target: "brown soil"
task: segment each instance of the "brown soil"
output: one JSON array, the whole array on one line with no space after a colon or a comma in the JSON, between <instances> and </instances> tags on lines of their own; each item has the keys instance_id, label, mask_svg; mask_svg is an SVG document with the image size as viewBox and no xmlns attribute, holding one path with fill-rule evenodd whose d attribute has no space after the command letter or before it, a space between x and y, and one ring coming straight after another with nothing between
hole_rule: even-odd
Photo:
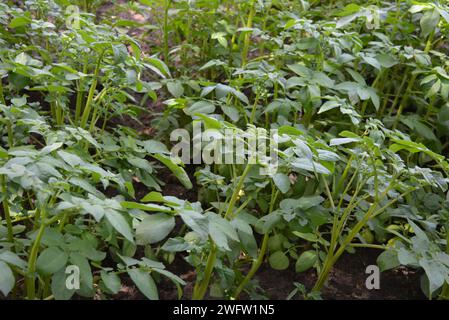
<instances>
[{"instance_id":1,"label":"brown soil","mask_svg":"<svg viewBox=\"0 0 449 320\"><path fill-rule=\"evenodd\" d=\"M381 253L377 250L369 249L358 249L356 253L352 254L346 253L337 264L332 271L327 285L322 294L322 299L339 300L408 300L426 299L420 288L420 273L408 268L401 267L381 273L380 278L380 290L368 290L365 285L365 281L368 276L365 272L367 266L376 264L377 256ZM298 282L304 284L308 289L312 288L317 278L315 271L310 271L298 274L292 268L284 271L275 271L265 264L258 273L257 279L269 298L276 300L284 300L294 288L293 282Z\"/></svg>"}]
</instances>

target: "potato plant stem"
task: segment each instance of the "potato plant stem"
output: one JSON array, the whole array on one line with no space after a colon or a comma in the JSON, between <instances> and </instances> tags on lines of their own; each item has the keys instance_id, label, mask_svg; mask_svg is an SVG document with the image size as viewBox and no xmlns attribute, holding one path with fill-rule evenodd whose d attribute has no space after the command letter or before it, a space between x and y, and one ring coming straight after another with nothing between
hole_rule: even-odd
<instances>
[{"instance_id":1,"label":"potato plant stem","mask_svg":"<svg viewBox=\"0 0 449 320\"><path fill-rule=\"evenodd\" d=\"M443 286L440 298L445 299L449 299L449 283L446 281ZM446 227L446 253L449 254L449 224L447 224Z\"/></svg>"},{"instance_id":2,"label":"potato plant stem","mask_svg":"<svg viewBox=\"0 0 449 320\"><path fill-rule=\"evenodd\" d=\"M418 74L416 73L414 74L413 74L409 82L404 95L399 106L396 116L395 121L393 125L393 129L397 129L396 128L399 122L404 108L408 100L410 94L412 90ZM429 52L432 46L432 43L434 35L434 31L432 31L428 38L426 46L424 50L425 53Z\"/></svg>"},{"instance_id":3,"label":"potato plant stem","mask_svg":"<svg viewBox=\"0 0 449 320\"><path fill-rule=\"evenodd\" d=\"M395 109L400 97L404 87L406 83L409 76L408 74L409 70L409 67L407 67L404 72L404 75L401 83L396 94L388 114L391 116L393 113Z\"/></svg>"},{"instance_id":4,"label":"potato plant stem","mask_svg":"<svg viewBox=\"0 0 449 320\"><path fill-rule=\"evenodd\" d=\"M388 192L392 189L394 185L392 183L382 194L378 202L372 204L366 213L363 217L349 232L340 245L337 250L330 248L329 252L325 260L325 263L319 275L319 277L312 291L321 291L321 290L328 278L330 272L332 268L344 252L348 246L350 246L353 240L360 231L367 223L370 219L378 215L383 212L401 198L416 190L417 189L413 188L403 193L397 198L393 199L380 209L376 210L378 208L379 204L386 196ZM343 229L340 229L336 238L341 236Z\"/></svg>"},{"instance_id":5,"label":"potato plant stem","mask_svg":"<svg viewBox=\"0 0 449 320\"><path fill-rule=\"evenodd\" d=\"M204 273L204 278L202 282L197 286L195 286L195 288L192 299L195 300L202 300L204 297L206 293L209 286L210 280L211 279L216 260L217 250L216 246L212 239L210 239L211 245L211 247L209 255L206 263L206 267Z\"/></svg>"},{"instance_id":6,"label":"potato plant stem","mask_svg":"<svg viewBox=\"0 0 449 320\"><path fill-rule=\"evenodd\" d=\"M254 276L257 272L262 264L264 260L268 245L269 235L270 237L270 232L267 232L263 237L261 248L259 254L257 258L253 263L250 270L246 276L240 284L236 290L234 294L234 299L238 299L239 296L247 284Z\"/></svg>"},{"instance_id":7,"label":"potato plant stem","mask_svg":"<svg viewBox=\"0 0 449 320\"><path fill-rule=\"evenodd\" d=\"M0 78L0 103L3 103L1 104L6 105L6 103L4 95L3 85L1 77Z\"/></svg>"},{"instance_id":8,"label":"potato plant stem","mask_svg":"<svg viewBox=\"0 0 449 320\"><path fill-rule=\"evenodd\" d=\"M86 103L81 120L81 122L80 127L84 129L86 127L88 120L89 119L92 107L92 103L98 81L98 74L99 76L101 62L105 53L104 49L98 59L94 73L93 78L92 84L91 85Z\"/></svg>"},{"instance_id":9,"label":"potato plant stem","mask_svg":"<svg viewBox=\"0 0 449 320\"><path fill-rule=\"evenodd\" d=\"M252 166L251 164L247 164L242 174L232 195L229 203L224 217L227 218L233 213L233 210L236 202L239 196L239 194L241 190L244 183L244 181Z\"/></svg>"},{"instance_id":10,"label":"potato plant stem","mask_svg":"<svg viewBox=\"0 0 449 320\"><path fill-rule=\"evenodd\" d=\"M247 31L246 32L244 37L244 41L242 53L242 67L245 67L247 63L248 56L250 43L251 32ZM246 28L252 28L253 24L253 20L255 13L255 5L256 1L252 0L250 5L250 9L246 25Z\"/></svg>"},{"instance_id":11,"label":"potato plant stem","mask_svg":"<svg viewBox=\"0 0 449 320\"><path fill-rule=\"evenodd\" d=\"M168 66L169 64L169 53L168 34L168 13L170 8L171 2L171 0L165 0L164 3L164 50L164 60L166 65Z\"/></svg>"},{"instance_id":12,"label":"potato plant stem","mask_svg":"<svg viewBox=\"0 0 449 320\"><path fill-rule=\"evenodd\" d=\"M13 146L14 141L12 127L11 121L8 118L7 123L7 128L8 140L9 148L12 148ZM4 92L2 80L0 77L0 103L1 103L6 106L6 101L4 96Z\"/></svg>"},{"instance_id":13,"label":"potato plant stem","mask_svg":"<svg viewBox=\"0 0 449 320\"><path fill-rule=\"evenodd\" d=\"M75 123L78 124L80 120L84 93L83 88L83 82L84 84L83 78L82 78L78 80L77 87L76 107L75 110ZM83 73L87 75L88 69L88 55L86 55L84 62L83 69Z\"/></svg>"},{"instance_id":14,"label":"potato plant stem","mask_svg":"<svg viewBox=\"0 0 449 320\"><path fill-rule=\"evenodd\" d=\"M36 296L35 280L36 266L37 257L39 250L40 245L46 226L45 220L46 216L46 209L42 209L40 218L41 218L39 230L35 239L29 256L28 265L28 269L27 273L26 282L27 298L30 300L34 300Z\"/></svg>"},{"instance_id":15,"label":"potato plant stem","mask_svg":"<svg viewBox=\"0 0 449 320\"><path fill-rule=\"evenodd\" d=\"M254 276L257 272L262 264L264 260L268 245L269 235L270 237L270 232L267 231L263 237L261 248L256 260L253 263L250 270L246 276L237 288L234 294L234 299L238 299L239 296L247 284ZM276 190L276 193L274 187L272 187L272 193L269 211L270 214L273 211L276 200L279 194L279 190Z\"/></svg>"},{"instance_id":16,"label":"potato plant stem","mask_svg":"<svg viewBox=\"0 0 449 320\"><path fill-rule=\"evenodd\" d=\"M10 210L8 202L8 194L7 189L6 180L5 176L1 175L0 178L0 183L2 187L2 192L5 198L3 199L2 204L4 214L7 226L7 236L8 242L13 243L14 241L12 222L10 214Z\"/></svg>"}]
</instances>

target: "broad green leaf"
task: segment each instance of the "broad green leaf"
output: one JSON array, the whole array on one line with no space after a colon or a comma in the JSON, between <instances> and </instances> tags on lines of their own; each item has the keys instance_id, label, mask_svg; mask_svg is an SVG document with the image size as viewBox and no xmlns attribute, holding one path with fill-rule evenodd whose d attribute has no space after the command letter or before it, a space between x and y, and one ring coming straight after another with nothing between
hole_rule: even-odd
<instances>
[{"instance_id":1,"label":"broad green leaf","mask_svg":"<svg viewBox=\"0 0 449 320\"><path fill-rule=\"evenodd\" d=\"M15 17L15 18L11 20L10 24L7 26L10 28L16 28L24 26L29 24L33 21L30 18L23 16L19 17Z\"/></svg>"},{"instance_id":2,"label":"broad green leaf","mask_svg":"<svg viewBox=\"0 0 449 320\"><path fill-rule=\"evenodd\" d=\"M0 261L0 291L4 294L2 295L7 296L13 288L15 284L15 279L12 271L8 265L3 261Z\"/></svg>"},{"instance_id":3,"label":"broad green leaf","mask_svg":"<svg viewBox=\"0 0 449 320\"><path fill-rule=\"evenodd\" d=\"M173 81L175 82L168 82L167 84L167 88L170 93L176 98L180 98L183 94L184 93L184 89L181 83L177 81Z\"/></svg>"},{"instance_id":4,"label":"broad green leaf","mask_svg":"<svg viewBox=\"0 0 449 320\"><path fill-rule=\"evenodd\" d=\"M297 231L293 231L293 234L309 242L316 242L318 241L318 237L314 234L310 233L304 233Z\"/></svg>"},{"instance_id":5,"label":"broad green leaf","mask_svg":"<svg viewBox=\"0 0 449 320\"><path fill-rule=\"evenodd\" d=\"M171 280L175 283L182 285L185 285L186 283L185 281L176 275L171 272L167 270L155 268L154 267L153 271L162 275L163 275Z\"/></svg>"},{"instance_id":6,"label":"broad green leaf","mask_svg":"<svg viewBox=\"0 0 449 320\"><path fill-rule=\"evenodd\" d=\"M213 103L206 101L197 101L189 107L185 109L184 110L186 114L191 116L197 113L205 114L209 114L214 112L215 110L215 106Z\"/></svg>"},{"instance_id":7,"label":"broad green leaf","mask_svg":"<svg viewBox=\"0 0 449 320\"><path fill-rule=\"evenodd\" d=\"M330 110L341 106L341 103L337 101L327 101L321 106L318 112L318 114L320 114L322 113Z\"/></svg>"},{"instance_id":8,"label":"broad green leaf","mask_svg":"<svg viewBox=\"0 0 449 320\"><path fill-rule=\"evenodd\" d=\"M155 204L145 204L133 202L123 201L121 204L123 208L131 209L135 209L152 212L162 212L169 213L173 211L168 207Z\"/></svg>"},{"instance_id":9,"label":"broad green leaf","mask_svg":"<svg viewBox=\"0 0 449 320\"><path fill-rule=\"evenodd\" d=\"M422 257L419 261L419 265L423 268L429 281L429 293L431 294L441 287L445 283L445 279L447 275L447 269L440 263L436 261L430 260Z\"/></svg>"},{"instance_id":10,"label":"broad green leaf","mask_svg":"<svg viewBox=\"0 0 449 320\"><path fill-rule=\"evenodd\" d=\"M421 30L424 37L426 37L433 31L434 31L440 19L440 15L438 10L435 8L436 9L426 11L422 17L420 21Z\"/></svg>"},{"instance_id":11,"label":"broad green leaf","mask_svg":"<svg viewBox=\"0 0 449 320\"><path fill-rule=\"evenodd\" d=\"M128 222L125 218L123 214L113 210L107 210L106 209L105 214L107 220L114 228L117 231L126 238L126 239L131 242L135 242L134 241L131 228Z\"/></svg>"},{"instance_id":12,"label":"broad green leaf","mask_svg":"<svg viewBox=\"0 0 449 320\"><path fill-rule=\"evenodd\" d=\"M332 146L336 146L360 141L360 139L356 138L334 138L333 140L332 138L329 145Z\"/></svg>"},{"instance_id":13,"label":"broad green leaf","mask_svg":"<svg viewBox=\"0 0 449 320\"><path fill-rule=\"evenodd\" d=\"M153 191L152 191L149 193L140 200L142 202L166 202L166 201L161 193Z\"/></svg>"},{"instance_id":14,"label":"broad green leaf","mask_svg":"<svg viewBox=\"0 0 449 320\"><path fill-rule=\"evenodd\" d=\"M231 239L235 241L239 241L238 235L236 231L229 221L215 214L209 214L209 234L212 238L218 247L224 250L231 250L228 243L228 239Z\"/></svg>"},{"instance_id":15,"label":"broad green leaf","mask_svg":"<svg viewBox=\"0 0 449 320\"><path fill-rule=\"evenodd\" d=\"M137 225L136 232L136 239L139 244L143 245L156 243L162 240L168 236L175 226L175 217L162 213L158 213L156 214L152 214L145 218Z\"/></svg>"},{"instance_id":16,"label":"broad green leaf","mask_svg":"<svg viewBox=\"0 0 449 320\"><path fill-rule=\"evenodd\" d=\"M277 251L270 255L270 256L268 260L271 267L276 270L284 270L288 268L289 264L289 260L287 256L282 252L281 251Z\"/></svg>"},{"instance_id":17,"label":"broad green leaf","mask_svg":"<svg viewBox=\"0 0 449 320\"><path fill-rule=\"evenodd\" d=\"M11 265L13 265L23 269L27 266L27 263L18 256L17 254L10 251L5 251L0 253L0 261L3 261Z\"/></svg>"},{"instance_id":18,"label":"broad green leaf","mask_svg":"<svg viewBox=\"0 0 449 320\"><path fill-rule=\"evenodd\" d=\"M377 265L378 265L381 272L398 267L400 263L397 256L397 252L394 250L385 250L378 256L377 261Z\"/></svg>"},{"instance_id":19,"label":"broad green leaf","mask_svg":"<svg viewBox=\"0 0 449 320\"><path fill-rule=\"evenodd\" d=\"M386 68L390 68L399 63L398 62L392 55L391 55L384 53L376 56L376 58L379 62L382 67Z\"/></svg>"},{"instance_id":20,"label":"broad green leaf","mask_svg":"<svg viewBox=\"0 0 449 320\"><path fill-rule=\"evenodd\" d=\"M144 271L140 269L128 269L128 274L138 288L148 299L153 300L158 300L159 298L157 287L153 279L149 273Z\"/></svg>"},{"instance_id":21,"label":"broad green leaf","mask_svg":"<svg viewBox=\"0 0 449 320\"><path fill-rule=\"evenodd\" d=\"M289 178L286 174L280 173L278 173L273 176L273 180L275 184L279 189L281 192L285 194L286 193L290 190L291 183Z\"/></svg>"},{"instance_id":22,"label":"broad green leaf","mask_svg":"<svg viewBox=\"0 0 449 320\"><path fill-rule=\"evenodd\" d=\"M209 222L205 215L203 215L198 212L191 210L180 210L179 214L186 225L190 227L190 228L198 234L199 234L202 239L206 238L208 234Z\"/></svg>"},{"instance_id":23,"label":"broad green leaf","mask_svg":"<svg viewBox=\"0 0 449 320\"><path fill-rule=\"evenodd\" d=\"M41 252L38 258L36 265L39 272L45 275L50 275L54 274L66 266L68 259L68 254L57 247L50 247Z\"/></svg>"},{"instance_id":24,"label":"broad green leaf","mask_svg":"<svg viewBox=\"0 0 449 320\"><path fill-rule=\"evenodd\" d=\"M99 273L101 274L101 278L104 284L109 291L114 294L118 293L121 287L121 282L120 278L117 274L113 272L109 272L109 273L103 270Z\"/></svg>"},{"instance_id":25,"label":"broad green leaf","mask_svg":"<svg viewBox=\"0 0 449 320\"><path fill-rule=\"evenodd\" d=\"M163 155L157 154L151 155L151 156L163 163L177 178L184 186L185 188L190 189L193 187L189 177L185 171L182 167L174 163L170 158Z\"/></svg>"},{"instance_id":26,"label":"broad green leaf","mask_svg":"<svg viewBox=\"0 0 449 320\"><path fill-rule=\"evenodd\" d=\"M308 251L304 251L299 257L296 262L295 267L296 272L300 273L305 271L312 267L316 262L318 257L317 256L316 251L310 250Z\"/></svg>"}]
</instances>

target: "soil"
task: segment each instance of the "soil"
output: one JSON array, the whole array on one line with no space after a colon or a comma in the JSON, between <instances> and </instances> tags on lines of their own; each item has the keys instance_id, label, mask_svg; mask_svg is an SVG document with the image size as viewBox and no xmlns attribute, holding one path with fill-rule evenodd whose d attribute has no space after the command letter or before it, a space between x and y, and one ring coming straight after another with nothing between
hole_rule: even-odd
<instances>
[{"instance_id":1,"label":"soil","mask_svg":"<svg viewBox=\"0 0 449 320\"><path fill-rule=\"evenodd\" d=\"M322 298L328 300L417 300L426 299L420 288L420 279L421 273L406 267L401 267L380 273L380 289L368 290L365 285L365 281L368 276L365 272L367 266L372 265L376 265L376 259L380 252L372 249L359 249L353 254L346 253L335 266L330 275L327 286L322 291ZM304 284L308 289L312 288L317 278L315 271L310 271L298 274L291 267L289 270L279 271L271 269L268 265L264 265L258 273L257 277L260 282L260 286L266 291L266 295L271 299L278 300L284 300L294 288L293 282L298 282Z\"/></svg>"}]
</instances>

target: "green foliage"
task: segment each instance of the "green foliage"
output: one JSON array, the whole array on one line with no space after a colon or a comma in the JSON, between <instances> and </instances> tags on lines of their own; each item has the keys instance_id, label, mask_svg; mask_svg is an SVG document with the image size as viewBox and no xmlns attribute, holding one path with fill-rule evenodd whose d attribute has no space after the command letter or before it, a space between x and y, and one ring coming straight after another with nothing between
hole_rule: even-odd
<instances>
[{"instance_id":1,"label":"green foliage","mask_svg":"<svg viewBox=\"0 0 449 320\"><path fill-rule=\"evenodd\" d=\"M449 32L449 8L445 2L425 1L227 1L146 0L126 2L103 8L102 1L79 1L79 15L69 10L74 1L29 1L14 5L12 1L0 4L0 290L2 296L31 299L114 298L124 281L131 280L147 299L159 299L158 286L163 276L176 284L179 298L203 299L207 295L236 300L244 290L251 297L260 297L257 282L258 271L263 264L274 269L318 273L318 280L312 289L296 282L288 300L300 294L304 299L318 299L331 271L342 255L366 248L379 249L378 265L382 271L402 266L423 270L422 291L430 298L449 298L449 201L448 194L449 172L449 63L447 43ZM269 130L277 129L276 170L263 172L274 167L262 156L245 163L184 164L170 157L170 133L175 129L191 130L194 121L222 136L247 144L242 137L259 135L270 141ZM167 269L176 257L185 259L197 273L191 298L183 293L184 280ZM67 267L74 265L80 269L80 288L67 288ZM107 7L111 14L101 13Z\"/></svg>"}]
</instances>

